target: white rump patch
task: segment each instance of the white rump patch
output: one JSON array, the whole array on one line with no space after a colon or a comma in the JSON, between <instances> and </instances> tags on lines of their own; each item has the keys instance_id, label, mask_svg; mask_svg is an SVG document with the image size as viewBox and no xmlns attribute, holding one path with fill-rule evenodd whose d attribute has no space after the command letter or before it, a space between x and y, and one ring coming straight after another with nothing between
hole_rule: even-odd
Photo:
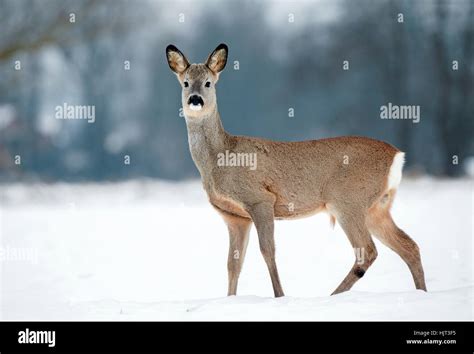
<instances>
[{"instance_id":1,"label":"white rump patch","mask_svg":"<svg viewBox=\"0 0 474 354\"><path fill-rule=\"evenodd\" d=\"M393 162L390 168L388 178L388 190L393 189L398 187L401 181L402 175L402 171L405 160L405 153L401 152L397 152L394 157Z\"/></svg>"},{"instance_id":2,"label":"white rump patch","mask_svg":"<svg viewBox=\"0 0 474 354\"><path fill-rule=\"evenodd\" d=\"M200 111L202 109L202 105L200 104L195 105L193 104L189 104L190 109L194 111Z\"/></svg>"}]
</instances>

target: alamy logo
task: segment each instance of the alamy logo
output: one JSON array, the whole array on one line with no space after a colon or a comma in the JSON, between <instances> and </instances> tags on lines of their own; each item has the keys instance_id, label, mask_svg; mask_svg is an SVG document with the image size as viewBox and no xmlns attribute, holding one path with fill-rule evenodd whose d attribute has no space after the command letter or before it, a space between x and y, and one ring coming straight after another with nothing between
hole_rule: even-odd
<instances>
[{"instance_id":1,"label":"alamy logo","mask_svg":"<svg viewBox=\"0 0 474 354\"><path fill-rule=\"evenodd\" d=\"M386 105L382 105L380 108L380 119L411 119L413 123L418 123L420 120L420 105L394 105L390 102Z\"/></svg>"},{"instance_id":2,"label":"alamy logo","mask_svg":"<svg viewBox=\"0 0 474 354\"><path fill-rule=\"evenodd\" d=\"M220 167L226 166L227 167L249 167L250 170L256 170L257 166L257 153L236 153L226 150L225 153L218 153L217 158L217 165Z\"/></svg>"},{"instance_id":3,"label":"alamy logo","mask_svg":"<svg viewBox=\"0 0 474 354\"><path fill-rule=\"evenodd\" d=\"M38 250L35 248L13 248L9 246L5 247L0 247L0 262L7 261L21 261L30 262L33 264L38 264Z\"/></svg>"},{"instance_id":4,"label":"alamy logo","mask_svg":"<svg viewBox=\"0 0 474 354\"><path fill-rule=\"evenodd\" d=\"M18 333L18 344L48 344L48 347L55 347L55 331L41 331L29 330L29 328L25 328L27 329Z\"/></svg>"},{"instance_id":5,"label":"alamy logo","mask_svg":"<svg viewBox=\"0 0 474 354\"><path fill-rule=\"evenodd\" d=\"M67 103L62 104L64 105L59 105L55 107L55 119L70 119L87 120L88 123L95 123L95 105L71 105Z\"/></svg>"},{"instance_id":6,"label":"alamy logo","mask_svg":"<svg viewBox=\"0 0 474 354\"><path fill-rule=\"evenodd\" d=\"M354 248L355 253L356 257L356 262L359 266L360 265L364 264L365 260L365 252L364 248Z\"/></svg>"}]
</instances>

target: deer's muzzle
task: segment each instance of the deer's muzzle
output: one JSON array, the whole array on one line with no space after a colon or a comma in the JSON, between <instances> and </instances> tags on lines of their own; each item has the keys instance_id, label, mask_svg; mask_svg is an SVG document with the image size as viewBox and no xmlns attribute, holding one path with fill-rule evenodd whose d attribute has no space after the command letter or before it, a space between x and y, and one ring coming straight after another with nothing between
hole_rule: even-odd
<instances>
[{"instance_id":1,"label":"deer's muzzle","mask_svg":"<svg viewBox=\"0 0 474 354\"><path fill-rule=\"evenodd\" d=\"M188 104L192 110L201 110L203 105L204 105L204 102L201 96L195 95L191 95L188 100Z\"/></svg>"}]
</instances>

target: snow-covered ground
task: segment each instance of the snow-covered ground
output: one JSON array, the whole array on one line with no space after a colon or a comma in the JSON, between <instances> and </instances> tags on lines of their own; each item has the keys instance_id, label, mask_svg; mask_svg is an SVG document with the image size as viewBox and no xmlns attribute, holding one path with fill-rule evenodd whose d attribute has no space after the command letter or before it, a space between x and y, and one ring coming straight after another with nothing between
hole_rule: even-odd
<instances>
[{"instance_id":1,"label":"snow-covered ground","mask_svg":"<svg viewBox=\"0 0 474 354\"><path fill-rule=\"evenodd\" d=\"M398 256L377 241L379 257L364 277L349 292L335 296L329 296L349 270L353 262L353 253L348 241L339 226L332 230L327 216L323 214L300 220L276 222L277 263L286 297L275 299L265 264L259 252L255 229L252 230L248 252L240 279L237 297L226 297L228 237L224 223L208 203L199 182L171 183L156 181L136 181L108 184L0 185L0 319L8 320L331 320L473 320L473 272L472 257L473 199L472 180L443 181L424 178L403 181L393 209L394 219L420 245L429 293L416 291L408 269Z\"/></svg>"}]
</instances>

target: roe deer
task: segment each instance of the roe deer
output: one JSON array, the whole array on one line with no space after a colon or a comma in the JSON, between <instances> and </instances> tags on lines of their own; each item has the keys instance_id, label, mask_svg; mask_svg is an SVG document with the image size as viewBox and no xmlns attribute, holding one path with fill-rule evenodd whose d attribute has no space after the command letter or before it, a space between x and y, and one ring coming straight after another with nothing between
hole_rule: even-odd
<instances>
[{"instance_id":1,"label":"roe deer","mask_svg":"<svg viewBox=\"0 0 474 354\"><path fill-rule=\"evenodd\" d=\"M419 249L416 243L393 222L390 211L398 185L401 181L404 153L387 143L363 137L341 137L299 142L278 142L258 138L232 135L224 130L217 107L215 86L227 60L229 47L221 43L209 56L204 64L190 64L184 55L172 44L166 48L167 60L171 70L175 72L182 87L182 105L187 126L189 146L192 157L201 175L203 186L208 195L209 201L222 216L228 227L230 242L228 258L228 295L236 295L238 279L244 260L251 224L255 224L259 240L260 249L269 270L275 296L284 296L275 261L274 220L304 217L323 211L329 213L333 224L337 220L356 252L364 251L363 262L357 259L349 272L333 294L349 290L364 274L378 256L371 234L398 254L408 265L417 289L426 289ZM235 167L249 162L251 156L256 156L252 167ZM227 163L221 163L224 155Z\"/></svg>"}]
</instances>

